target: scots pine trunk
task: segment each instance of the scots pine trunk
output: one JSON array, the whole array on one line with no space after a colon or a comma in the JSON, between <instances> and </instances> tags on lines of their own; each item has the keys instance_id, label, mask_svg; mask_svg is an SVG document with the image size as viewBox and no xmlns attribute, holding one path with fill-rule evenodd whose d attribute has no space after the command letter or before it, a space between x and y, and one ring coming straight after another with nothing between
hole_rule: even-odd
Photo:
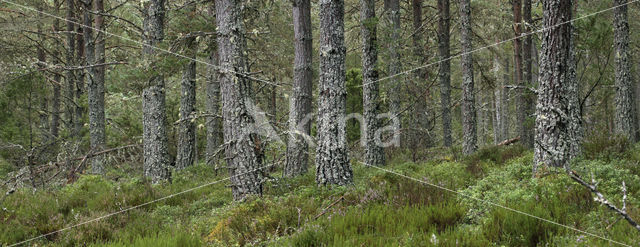
<instances>
[{"instance_id":1,"label":"scots pine trunk","mask_svg":"<svg viewBox=\"0 0 640 247\"><path fill-rule=\"evenodd\" d=\"M181 84L179 127L176 163L176 169L184 169L194 164L196 157L196 129L195 118L196 110L195 106L196 102L196 56L198 44L195 37L189 37L185 42L185 55L191 59L184 65Z\"/></svg>"},{"instance_id":2,"label":"scots pine trunk","mask_svg":"<svg viewBox=\"0 0 640 247\"><path fill-rule=\"evenodd\" d=\"M618 7L614 9L614 35L615 57L615 79L616 93L615 104L616 108L615 115L615 133L626 137L633 142L637 141L636 136L634 109L634 85L631 73L631 55L629 47L629 35L628 8L627 4L628 0L615 0L614 3Z\"/></svg>"},{"instance_id":3,"label":"scots pine trunk","mask_svg":"<svg viewBox=\"0 0 640 247\"><path fill-rule=\"evenodd\" d=\"M61 104L61 81L62 77L59 72L54 74L53 92L52 96L51 113L51 118L50 131L51 135L54 140L59 137L60 118ZM53 29L55 33L61 31L60 26L60 22L58 18L53 21ZM59 57L60 55L59 51L61 46L58 42L55 47L53 51L53 57ZM56 0L54 2L55 10L55 14L59 13L60 3Z\"/></svg>"},{"instance_id":4,"label":"scots pine trunk","mask_svg":"<svg viewBox=\"0 0 640 247\"><path fill-rule=\"evenodd\" d=\"M88 69L77 70L76 78L75 93L75 102L74 131L78 136L82 136L82 129L84 126L83 120L86 109L81 103L84 97L85 92L86 88L86 83L85 79L89 76L88 73ZM84 29L85 29L83 25L78 25L78 28L76 38L76 53L77 65L80 66L87 65L87 61L85 51L85 40ZM79 1L81 6L78 6L78 19L82 19L82 22L84 22L84 1ZM89 26L92 24L89 22Z\"/></svg>"},{"instance_id":5,"label":"scots pine trunk","mask_svg":"<svg viewBox=\"0 0 640 247\"><path fill-rule=\"evenodd\" d=\"M84 21L84 25L83 29L86 59L88 68L87 79L87 86L89 124L90 144L92 152L98 152L105 148L105 121L104 98L105 89L104 86L104 67L97 67L95 64L104 63L104 40L96 44L98 37L105 37L99 31L94 34L93 29L89 28L92 24L91 16L92 14L88 11L92 9L102 13L103 4L102 0L94 0L92 7L92 1L85 2ZM104 174L104 156L97 156L92 158L92 172L98 174ZM103 19L101 15L96 15L94 22L94 28L102 31Z\"/></svg>"},{"instance_id":6,"label":"scots pine trunk","mask_svg":"<svg viewBox=\"0 0 640 247\"><path fill-rule=\"evenodd\" d=\"M246 54L246 44L242 10L245 2L241 0L216 0L216 13L218 49L220 68L220 80L222 100L223 123L226 159L229 172L234 200L241 200L250 195L262 195L263 179L260 169L263 161L263 152L261 148L261 141L253 129L255 121L249 112L246 104L251 97L250 81L242 75L248 73Z\"/></svg>"},{"instance_id":7,"label":"scots pine trunk","mask_svg":"<svg viewBox=\"0 0 640 247\"><path fill-rule=\"evenodd\" d=\"M375 9L375 0L361 0L361 33L362 45L363 97L364 127L365 136L360 138L364 138L365 146L365 155L364 160L366 165L381 166L385 163L384 148L376 142L375 134L380 126L380 122L377 116L379 114L380 108L378 73L377 24Z\"/></svg>"},{"instance_id":8,"label":"scots pine trunk","mask_svg":"<svg viewBox=\"0 0 640 247\"><path fill-rule=\"evenodd\" d=\"M476 114L474 88L474 82L472 50L471 9L470 0L460 0L459 5L460 11L462 54L461 64L462 68L462 87L463 91L462 96L462 114L463 136L463 154L468 155L474 153L477 149L477 137Z\"/></svg>"},{"instance_id":9,"label":"scots pine trunk","mask_svg":"<svg viewBox=\"0 0 640 247\"><path fill-rule=\"evenodd\" d=\"M66 127L71 134L71 137L75 137L77 133L75 131L75 120L74 115L75 111L75 100L74 102L75 95L76 75L75 70L66 70L65 77L66 86L65 95L66 100L65 103ZM75 0L66 0L66 5L67 9L66 14L66 44L67 44L65 53L66 61L66 66L70 67L75 65L75 52L76 46L75 41L75 34L74 34L77 21L74 14L75 6Z\"/></svg>"},{"instance_id":10,"label":"scots pine trunk","mask_svg":"<svg viewBox=\"0 0 640 247\"><path fill-rule=\"evenodd\" d=\"M432 147L432 140L429 132L428 131L431 127L431 122L429 118L432 115L428 106L428 102L430 97L430 88L422 89L426 87L425 81L427 81L428 73L427 69L422 68L416 70L413 75L415 79L415 88L418 89L416 93L417 97L416 98L417 102L413 108L414 114L414 120L413 127L415 130L411 137L413 145L417 147ZM413 38L412 36L414 58L419 62L417 66L423 66L427 60L424 50L424 46L423 35L426 29L423 23L422 6L423 0L412 0L413 24Z\"/></svg>"},{"instance_id":11,"label":"scots pine trunk","mask_svg":"<svg viewBox=\"0 0 640 247\"><path fill-rule=\"evenodd\" d=\"M450 102L451 87L450 84L450 75L451 69L449 57L450 55L450 13L449 0L438 0L438 4L437 6L439 14L438 31L438 50L440 63L438 75L439 75L441 106L441 111L443 135L444 146L449 147L452 145L451 129Z\"/></svg>"},{"instance_id":12,"label":"scots pine trunk","mask_svg":"<svg viewBox=\"0 0 640 247\"><path fill-rule=\"evenodd\" d=\"M572 135L570 128L571 123L570 102L571 73L572 31L571 24L557 25L572 19L572 1L558 0L543 1L543 17L544 31L542 37L542 48L540 62L540 77L536 110L536 133L534 153L534 174L539 166L567 167L570 156Z\"/></svg>"},{"instance_id":13,"label":"scots pine trunk","mask_svg":"<svg viewBox=\"0 0 640 247\"><path fill-rule=\"evenodd\" d=\"M530 130L526 125L526 121L528 109L527 102L525 95L527 93L525 88L527 85L523 77L523 44L521 36L522 32L522 0L513 0L512 3L513 16L514 18L513 27L515 35L514 43L514 62L515 69L514 84L519 86L515 91L516 117L517 122L516 127L516 132L526 146Z\"/></svg>"},{"instance_id":14,"label":"scots pine trunk","mask_svg":"<svg viewBox=\"0 0 640 247\"><path fill-rule=\"evenodd\" d=\"M400 24L400 0L384 0L384 8L386 13L387 25L389 30L387 39L388 45L388 75L392 76L400 73L400 68L399 41L401 29ZM388 87L390 99L390 110L393 116L400 118L400 93L401 87L399 82L401 77L393 77L388 82L389 87ZM399 129L394 131L400 131Z\"/></svg>"},{"instance_id":15,"label":"scots pine trunk","mask_svg":"<svg viewBox=\"0 0 640 247\"><path fill-rule=\"evenodd\" d=\"M345 114L346 110L346 101L345 62L346 50L344 42L344 0L320 0L320 56L319 67L320 75L318 88L319 92L317 125L316 172L316 182L320 185L336 184L341 185L351 184L354 180L348 157Z\"/></svg>"},{"instance_id":16,"label":"scots pine trunk","mask_svg":"<svg viewBox=\"0 0 640 247\"><path fill-rule=\"evenodd\" d=\"M206 104L207 111L210 115L206 117L207 138L206 153L206 160L208 165L217 167L215 163L217 162L216 156L221 147L223 141L222 138L222 128L221 119L217 116L221 116L220 103L220 86L217 67L218 65L218 57L217 46L215 40L211 40L208 49L210 53L209 54L207 70L206 93L207 93ZM215 9L213 11L215 14Z\"/></svg>"},{"instance_id":17,"label":"scots pine trunk","mask_svg":"<svg viewBox=\"0 0 640 247\"><path fill-rule=\"evenodd\" d=\"M148 80L143 90L142 100L143 114L143 137L144 175L151 178L153 183L157 183L170 178L167 128L166 124L165 87L164 76L162 71L155 71ZM164 27L165 5L164 0L150 0L144 3L144 13L143 56L156 70L160 70L156 64L160 58L157 51L153 48L161 43L164 38Z\"/></svg>"},{"instance_id":18,"label":"scots pine trunk","mask_svg":"<svg viewBox=\"0 0 640 247\"><path fill-rule=\"evenodd\" d=\"M523 80L521 84L528 87L532 87L534 83L533 76L533 65L532 61L533 45L532 35L527 35L524 39L522 52L523 62L523 70L522 72ZM527 148L533 148L534 138L533 131L533 127L527 119L531 115L533 114L533 104L535 96L532 92L525 90L523 93L525 109L524 108L525 121L523 126L525 136L521 136L521 141ZM533 21L531 9L532 5L531 0L524 0L523 5L523 13L525 33L529 34L532 30L531 26Z\"/></svg>"},{"instance_id":19,"label":"scots pine trunk","mask_svg":"<svg viewBox=\"0 0 640 247\"><path fill-rule=\"evenodd\" d=\"M293 10L294 40L295 53L294 62L294 73L292 93L289 104L289 135L287 147L287 156L284 171L284 175L288 177L298 176L307 172L309 163L308 159L309 155L308 138L304 138L310 136L311 118L312 90L312 38L311 15L311 4L310 0L294 0Z\"/></svg>"}]
</instances>

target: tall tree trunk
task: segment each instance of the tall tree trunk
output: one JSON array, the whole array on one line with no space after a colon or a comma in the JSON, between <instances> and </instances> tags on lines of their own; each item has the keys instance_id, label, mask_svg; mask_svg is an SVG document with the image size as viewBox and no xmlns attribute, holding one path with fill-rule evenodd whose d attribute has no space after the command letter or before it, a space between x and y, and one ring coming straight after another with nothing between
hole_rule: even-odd
<instances>
[{"instance_id":1,"label":"tall tree trunk","mask_svg":"<svg viewBox=\"0 0 640 247\"><path fill-rule=\"evenodd\" d=\"M229 170L233 196L235 200L241 200L252 194L262 195L263 179L260 169L263 161L263 152L261 148L261 141L252 129L255 121L249 112L246 104L251 97L250 81L246 78L238 75L247 73L246 50L246 43L241 9L244 9L244 0L216 0L216 12L218 51L221 70L220 79L222 102L224 137L226 143L225 150L227 165Z\"/></svg>"},{"instance_id":2,"label":"tall tree trunk","mask_svg":"<svg viewBox=\"0 0 640 247\"><path fill-rule=\"evenodd\" d=\"M85 111L82 102L85 89L85 78L90 76L84 71L89 69L85 69L81 70L77 70L75 90L75 100L76 104L75 107L74 128L74 132L81 136L82 133L83 123ZM85 29L82 25L78 25L77 30L76 43L77 47L76 49L77 55L76 53L77 64L80 66L87 65L89 60L86 59L85 48L85 40L84 29ZM90 0L79 0L78 12L78 19L82 19L84 23L84 7L85 1L93 2ZM89 22L88 26L91 26L91 22ZM91 54L93 56L93 49Z\"/></svg>"},{"instance_id":3,"label":"tall tree trunk","mask_svg":"<svg viewBox=\"0 0 640 247\"><path fill-rule=\"evenodd\" d=\"M216 156L222 144L222 130L221 119L217 116L220 116L220 87L217 69L218 63L218 55L216 42L213 38L210 42L208 49L210 53L208 59L210 66L207 66L207 76L206 89L207 95L206 106L208 114L211 114L206 119L207 137L206 156L207 164L217 168L216 161L217 161ZM213 14L215 14L215 7L213 7Z\"/></svg>"},{"instance_id":4,"label":"tall tree trunk","mask_svg":"<svg viewBox=\"0 0 640 247\"><path fill-rule=\"evenodd\" d=\"M45 38L42 34L42 23L38 22L37 26L38 38L42 45L37 45L37 51L38 67L43 75L44 80L43 80L41 96L40 101L41 105L40 106L39 116L40 120L41 142L45 143L49 142L50 136L49 124L49 120L47 92L47 81L44 69L46 62L46 55L42 44L44 44ZM43 3L39 3L37 9L42 12L43 8L44 2ZM37 15L42 20L43 16L41 13Z\"/></svg>"},{"instance_id":5,"label":"tall tree trunk","mask_svg":"<svg viewBox=\"0 0 640 247\"><path fill-rule=\"evenodd\" d=\"M186 40L185 49L185 55L192 59L184 65L181 84L180 109L180 120L179 127L176 164L176 169L183 169L194 164L196 157L196 131L195 118L196 110L195 106L196 102L196 57L198 44L194 36Z\"/></svg>"},{"instance_id":6,"label":"tall tree trunk","mask_svg":"<svg viewBox=\"0 0 640 247\"><path fill-rule=\"evenodd\" d=\"M289 124L289 135L287 147L287 158L284 171L284 175L290 177L296 176L307 172L308 168L308 140L304 138L310 136L312 92L312 38L311 15L311 5L310 0L295 0L293 8L294 30L295 41L294 44L295 49L294 66L294 85L290 99Z\"/></svg>"},{"instance_id":7,"label":"tall tree trunk","mask_svg":"<svg viewBox=\"0 0 640 247\"><path fill-rule=\"evenodd\" d=\"M528 108L526 96L527 91L523 88L527 86L527 82L524 78L523 63L523 52L526 53L526 49L523 49L522 40L520 37L522 33L522 0L513 0L512 3L514 22L514 31L515 35L514 44L514 57L515 69L514 84L520 87L515 90L516 118L517 122L516 131L524 144L528 145L527 141L529 138L530 130L526 123Z\"/></svg>"},{"instance_id":8,"label":"tall tree trunk","mask_svg":"<svg viewBox=\"0 0 640 247\"><path fill-rule=\"evenodd\" d=\"M400 73L400 58L399 51L400 27L400 0L384 0L384 7L386 14L386 19L387 27L389 28L387 41L388 43L388 52L389 56L388 61L388 75L392 76ZM400 118L400 96L401 98L400 91L401 89L399 77L394 77L388 82L389 87L388 88L390 97L390 110L394 117ZM399 129L394 131L400 131Z\"/></svg>"},{"instance_id":9,"label":"tall tree trunk","mask_svg":"<svg viewBox=\"0 0 640 247\"><path fill-rule=\"evenodd\" d=\"M316 182L320 185L334 184L341 185L351 184L354 180L348 157L346 134L346 122L345 118L346 110L346 73L345 62L346 50L344 42L344 0L322 0L320 5L320 76L318 88L319 92L317 125L316 172Z\"/></svg>"},{"instance_id":10,"label":"tall tree trunk","mask_svg":"<svg viewBox=\"0 0 640 247\"><path fill-rule=\"evenodd\" d=\"M61 77L60 73L55 73L54 76L53 91L51 109L51 117L50 132L53 139L57 139L59 137L60 115L61 107L60 109L61 91ZM58 18L53 21L53 26L54 32L60 32L60 22ZM59 57L60 44L58 43L54 49L54 57ZM59 12L59 2L56 0L54 2L55 9L55 13L58 14Z\"/></svg>"},{"instance_id":11,"label":"tall tree trunk","mask_svg":"<svg viewBox=\"0 0 640 247\"><path fill-rule=\"evenodd\" d=\"M428 78L428 71L423 68L415 70L414 75L418 92L416 92L417 97L417 101L414 107L414 127L417 131L412 135L411 142L418 146L423 148L432 146L432 141L430 135L427 131L431 128L431 122L429 118L432 115L429 108L428 103L430 96L430 89L428 88L423 90L426 86L425 82ZM422 5L423 1L421 0L412 0L413 20L413 51L415 58L419 62L418 66L423 66L427 60L427 58L424 53L423 34L426 29L423 25Z\"/></svg>"},{"instance_id":12,"label":"tall tree trunk","mask_svg":"<svg viewBox=\"0 0 640 247\"><path fill-rule=\"evenodd\" d=\"M522 54L524 64L522 73L523 79L521 84L528 87L533 86L534 82L533 77L532 62L533 44L532 35L527 35L524 39ZM527 148L533 148L533 127L528 119L529 116L533 114L533 104L535 95L531 92L525 90L523 95L524 99L524 109L525 121L523 126L525 136L521 136L521 141ZM523 5L523 13L525 32L529 34L532 30L531 26L533 21L531 9L532 5L531 0L524 0Z\"/></svg>"},{"instance_id":13,"label":"tall tree trunk","mask_svg":"<svg viewBox=\"0 0 640 247\"><path fill-rule=\"evenodd\" d=\"M98 47L96 47L96 38L99 33L93 34L91 15L91 9L102 12L102 10L98 10L99 6L103 6L102 2L88 0L84 3L84 25L83 29L85 49L86 65L91 67L87 69L89 73L86 73L88 101L90 145L92 152L98 152L104 149L105 141L105 123L104 100L104 77L98 79L98 68L93 66L100 60L96 55L98 51ZM104 174L104 160L103 156L97 156L92 158L92 172L98 174ZM101 19L95 18L94 26L97 30L101 30L103 22L102 15L95 15ZM102 49L101 59L104 59L104 43L102 43Z\"/></svg>"},{"instance_id":14,"label":"tall tree trunk","mask_svg":"<svg viewBox=\"0 0 640 247\"><path fill-rule=\"evenodd\" d=\"M628 0L615 0L614 3L618 7L614 9L614 45L616 50L615 63L615 75L616 97L615 103L616 107L615 122L615 133L626 137L633 142L637 141L636 136L634 109L633 79L631 73L631 54L629 48L629 37L628 8L627 4Z\"/></svg>"},{"instance_id":15,"label":"tall tree trunk","mask_svg":"<svg viewBox=\"0 0 640 247\"><path fill-rule=\"evenodd\" d=\"M361 35L363 47L362 49L363 93L364 130L365 152L364 160L366 165L381 166L385 163L384 148L376 142L376 132L380 126L380 122L378 116L380 109L378 74L377 26L375 10L375 0L361 0Z\"/></svg>"},{"instance_id":16,"label":"tall tree trunk","mask_svg":"<svg viewBox=\"0 0 640 247\"><path fill-rule=\"evenodd\" d=\"M502 129L501 130L502 141L506 140L511 138L510 133L510 123L511 125L510 116L511 116L510 111L510 105L511 99L510 90L506 87L511 84L512 74L511 75L510 58L505 58L502 84L500 92L501 96L500 98L502 107L500 113L502 117L501 118L502 123L501 124Z\"/></svg>"},{"instance_id":17,"label":"tall tree trunk","mask_svg":"<svg viewBox=\"0 0 640 247\"><path fill-rule=\"evenodd\" d=\"M90 108L89 118L91 131L92 150L99 151L106 147L106 129L105 106L105 75L106 69L104 65L92 67L92 74L93 80L91 81L94 85L89 85L89 108L94 107L93 112ZM96 13L94 21L94 27L97 31L93 41L95 45L94 64L104 64L106 60L105 53L105 35L104 18L102 14L104 11L104 0L94 0L94 9ZM104 174L105 164L104 156L99 156L94 158L92 166L94 173Z\"/></svg>"},{"instance_id":18,"label":"tall tree trunk","mask_svg":"<svg viewBox=\"0 0 640 247\"><path fill-rule=\"evenodd\" d=\"M496 80L495 86L493 90L493 96L492 98L494 107L493 116L493 128L494 144L497 144L504 140L505 138L503 134L503 129L502 124L505 122L502 120L503 116L503 109L502 98L503 86L501 82L498 82L500 68L500 64L498 56L496 55L493 62L494 66L493 71L494 69Z\"/></svg>"},{"instance_id":19,"label":"tall tree trunk","mask_svg":"<svg viewBox=\"0 0 640 247\"><path fill-rule=\"evenodd\" d=\"M75 96L76 76L75 70L66 70L65 80L66 86L65 98L66 118L66 127L70 132L72 137L78 136L75 130L75 120L74 116L76 103L74 100ZM66 15L66 41L67 45L66 50L66 66L70 67L75 65L75 51L76 47L75 42L75 24L77 21L74 14L75 8L75 0L66 0L66 8L67 6Z\"/></svg>"},{"instance_id":20,"label":"tall tree trunk","mask_svg":"<svg viewBox=\"0 0 640 247\"><path fill-rule=\"evenodd\" d=\"M468 155L474 153L477 149L477 135L476 114L474 88L474 80L472 54L472 46L471 11L470 0L460 0L459 4L461 19L461 44L463 53L461 62L462 70L462 87L463 91L462 100L462 114L463 136L463 154Z\"/></svg>"},{"instance_id":21,"label":"tall tree trunk","mask_svg":"<svg viewBox=\"0 0 640 247\"><path fill-rule=\"evenodd\" d=\"M540 65L540 85L538 91L538 100L536 110L536 135L534 153L534 174L539 166L567 167L570 158L571 140L570 125L572 120L569 107L570 101L571 73L571 62L572 28L571 24L557 25L572 19L572 1L556 0L543 1L543 16L544 30L542 38L542 47Z\"/></svg>"},{"instance_id":22,"label":"tall tree trunk","mask_svg":"<svg viewBox=\"0 0 640 247\"><path fill-rule=\"evenodd\" d=\"M438 73L440 85L441 106L442 114L441 112L444 146L449 147L452 145L451 129L450 102L451 87L450 86L450 62L449 58L450 54L450 13L449 0L438 0L438 4L437 6L439 14L438 33L438 44L439 60L441 60Z\"/></svg>"},{"instance_id":23,"label":"tall tree trunk","mask_svg":"<svg viewBox=\"0 0 640 247\"><path fill-rule=\"evenodd\" d=\"M170 177L169 165L170 161L168 150L168 143L165 100L165 85L163 72L160 71L150 76L143 90L142 100L143 114L143 137L144 175L151 178L153 183L157 183ZM155 68L160 59L154 47L162 42L164 38L164 27L165 5L164 0L151 0L144 3L144 28L143 41L144 39L143 54L144 58Z\"/></svg>"}]
</instances>

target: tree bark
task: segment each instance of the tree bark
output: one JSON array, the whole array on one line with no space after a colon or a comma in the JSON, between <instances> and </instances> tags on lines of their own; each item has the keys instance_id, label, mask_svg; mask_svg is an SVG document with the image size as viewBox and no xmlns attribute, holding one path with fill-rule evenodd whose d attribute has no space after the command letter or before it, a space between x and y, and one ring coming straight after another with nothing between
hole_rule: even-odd
<instances>
[{"instance_id":1,"label":"tree bark","mask_svg":"<svg viewBox=\"0 0 640 247\"><path fill-rule=\"evenodd\" d=\"M287 158L284 170L284 175L288 177L294 177L306 173L308 169L308 140L304 138L310 136L311 119L312 89L312 38L311 15L311 4L310 0L295 0L293 8L294 32L295 39L294 44L295 49L294 66L294 83L290 99L289 122L289 135L287 147Z\"/></svg>"},{"instance_id":2,"label":"tree bark","mask_svg":"<svg viewBox=\"0 0 640 247\"><path fill-rule=\"evenodd\" d=\"M449 0L438 0L438 4L437 6L439 14L438 33L438 46L439 60L441 60L438 73L439 77L440 86L442 125L444 146L449 147L452 145L451 129L450 102L451 87L450 86L450 59L449 61L450 53L450 13Z\"/></svg>"},{"instance_id":3,"label":"tree bark","mask_svg":"<svg viewBox=\"0 0 640 247\"><path fill-rule=\"evenodd\" d=\"M463 136L463 154L468 155L473 154L477 149L477 135L476 114L474 88L474 77L473 70L472 45L471 14L470 0L460 0L459 5L460 10L461 32L462 57L461 61L462 71L462 86L463 90L462 97L462 114Z\"/></svg>"},{"instance_id":4,"label":"tree bark","mask_svg":"<svg viewBox=\"0 0 640 247\"><path fill-rule=\"evenodd\" d=\"M232 186L232 193L235 200L241 200L251 194L262 195L263 179L260 169L263 161L263 153L260 139L254 132L252 128L255 121L248 111L246 103L251 97L250 80L238 74L246 74L248 71L246 59L246 42L241 9L244 9L244 0L216 0L216 12L218 51L221 70L220 75L220 83L221 87L224 136L225 143L229 143L225 147L225 153Z\"/></svg>"},{"instance_id":5,"label":"tree bark","mask_svg":"<svg viewBox=\"0 0 640 247\"><path fill-rule=\"evenodd\" d=\"M362 53L363 89L364 135L365 147L365 154L364 161L366 165L379 166L383 166L385 162L384 148L376 142L376 132L380 126L380 122L378 116L380 109L378 74L377 26L375 10L375 0L361 0L361 36L363 47Z\"/></svg>"},{"instance_id":6,"label":"tree bark","mask_svg":"<svg viewBox=\"0 0 640 247\"><path fill-rule=\"evenodd\" d=\"M540 77L536 110L536 135L534 153L534 164L533 169L535 174L539 166L548 166L568 168L572 143L570 129L571 122L570 103L571 72L572 32L572 24L557 25L572 19L572 1L556 0L543 1L543 16L544 30L542 38L542 48L540 62Z\"/></svg>"},{"instance_id":7,"label":"tree bark","mask_svg":"<svg viewBox=\"0 0 640 247\"><path fill-rule=\"evenodd\" d=\"M534 144L534 140L533 127L529 118L534 112L533 108L535 95L532 92L524 91L524 116L525 114L524 130L525 136L521 136L522 143L529 148L533 148ZM522 70L523 79L522 84L531 88L535 82L533 79L533 64L532 60L533 50L533 42L532 35L528 35L524 38L522 55L523 59L523 72ZM523 14L525 31L527 34L531 32L533 23L531 8L532 6L531 0L524 0L523 5Z\"/></svg>"},{"instance_id":8,"label":"tree bark","mask_svg":"<svg viewBox=\"0 0 640 247\"><path fill-rule=\"evenodd\" d=\"M432 139L430 135L427 131L431 128L431 122L429 118L432 114L427 103L430 99L430 88L423 89L428 78L428 71L423 68L415 70L414 75L416 83L414 87L418 89L415 106L413 108L415 120L413 125L415 130L411 137L411 141L412 145L423 148L432 146ZM427 55L425 57L423 36L425 28L423 23L422 6L423 0L413 0L411 1L413 13L413 51L415 59L419 62L418 66L423 66L427 60Z\"/></svg>"},{"instance_id":9,"label":"tree bark","mask_svg":"<svg viewBox=\"0 0 640 247\"><path fill-rule=\"evenodd\" d=\"M91 76L83 69L76 71L75 102L74 131L78 136L82 135L82 129L84 126L83 122L84 118L85 110L86 110L81 103L83 99L86 88L86 83L85 78ZM86 66L89 60L86 59L85 48L85 29L83 25L78 25L77 29L76 42L76 53L77 64L80 66ZM90 0L79 0L78 12L78 19L82 18L83 24L84 26L84 7L85 1L93 2ZM89 22L88 26L91 26L91 22ZM91 52L93 56L93 49Z\"/></svg>"},{"instance_id":10,"label":"tree bark","mask_svg":"<svg viewBox=\"0 0 640 247\"><path fill-rule=\"evenodd\" d=\"M345 114L346 110L346 75L345 62L346 50L344 42L344 0L322 0L320 5L320 76L318 88L319 92L317 125L316 174L316 182L320 185L334 184L341 185L351 184L354 180L348 157Z\"/></svg>"},{"instance_id":11,"label":"tree bark","mask_svg":"<svg viewBox=\"0 0 640 247\"><path fill-rule=\"evenodd\" d=\"M181 121L178 128L179 128L176 163L176 169L184 169L194 164L196 157L196 126L195 122L196 106L196 57L198 44L195 37L189 37L185 42L185 55L193 60L190 60L184 65L181 84L180 109L180 118L190 119L185 121Z\"/></svg>"},{"instance_id":12,"label":"tree bark","mask_svg":"<svg viewBox=\"0 0 640 247\"><path fill-rule=\"evenodd\" d=\"M75 8L75 0L66 0L66 8L67 6L66 15L66 41L67 45L66 50L66 66L68 67L75 66L75 51L76 47L75 42L75 24L77 21L74 14ZM74 112L76 103L74 100L75 96L76 76L75 70L66 70L65 80L66 82L66 100L65 104L66 112L65 111L66 119L66 128L71 132L71 137L75 137L77 134L75 131L75 124Z\"/></svg>"},{"instance_id":13,"label":"tree bark","mask_svg":"<svg viewBox=\"0 0 640 247\"><path fill-rule=\"evenodd\" d=\"M206 102L207 112L211 115L206 118L207 138L206 155L207 165L216 166L216 156L222 145L222 128L221 119L215 116L220 116L220 87L217 69L218 63L218 57L217 46L215 40L212 40L209 45L209 58L208 60L211 65L207 66L207 79L206 86L207 98ZM213 7L213 15L215 15L215 7Z\"/></svg>"},{"instance_id":14,"label":"tree bark","mask_svg":"<svg viewBox=\"0 0 640 247\"><path fill-rule=\"evenodd\" d=\"M527 97L528 93L526 89L528 82L524 77L523 62L523 53L527 53L526 48L523 48L522 40L520 37L522 33L522 6L523 8L522 0L513 0L512 4L514 20L514 31L515 35L514 44L514 57L515 69L514 84L520 86L515 91L516 117L517 122L516 131L523 141L524 144L528 146L528 142L531 130L527 124L527 119L529 108ZM528 35L525 39L529 37Z\"/></svg>"},{"instance_id":15,"label":"tree bark","mask_svg":"<svg viewBox=\"0 0 640 247\"><path fill-rule=\"evenodd\" d=\"M400 66L399 43L398 41L400 37L400 0L384 0L384 8L386 13L387 25L389 29L387 41L389 46L388 47L388 75L392 76L400 73ZM401 91L400 80L398 77L393 77L388 83L389 96L390 100L390 110L394 117L400 118L400 109L401 105L400 100L400 89ZM400 131L399 129L394 131Z\"/></svg>"},{"instance_id":16,"label":"tree bark","mask_svg":"<svg viewBox=\"0 0 640 247\"><path fill-rule=\"evenodd\" d=\"M92 23L90 10L93 9L102 13L103 2L100 0L88 0L84 3L84 25L83 29L84 37L86 66L91 66L87 69L88 73L86 72L88 104L90 144L92 152L98 152L105 148L105 122L104 99L104 68L102 68L102 72L99 76L99 68L92 65L104 63L104 44L102 41L100 47L96 47L96 43L98 32L94 35L91 28ZM104 174L104 156L98 156L91 159L92 165L92 172L98 174ZM93 26L98 30L102 29L103 20L101 15L97 15Z\"/></svg>"},{"instance_id":17,"label":"tree bark","mask_svg":"<svg viewBox=\"0 0 640 247\"><path fill-rule=\"evenodd\" d=\"M53 139L57 139L59 136L60 116L61 106L60 108L61 94L61 76L58 72L54 74L53 93L51 103L51 117L50 132ZM60 31L60 22L58 18L53 21L53 26L54 32ZM60 44L57 44L54 50L54 57L58 57L60 56L59 52ZM54 2L55 10L55 14L59 13L59 2L56 0Z\"/></svg>"},{"instance_id":18,"label":"tree bark","mask_svg":"<svg viewBox=\"0 0 640 247\"><path fill-rule=\"evenodd\" d=\"M615 61L615 75L616 97L615 103L616 107L615 116L615 133L626 137L633 142L639 141L636 138L634 102L635 102L633 90L633 79L631 73L631 54L629 48L629 37L628 8L627 4L628 0L615 0L614 3L618 7L614 9L614 45L616 50Z\"/></svg>"},{"instance_id":19,"label":"tree bark","mask_svg":"<svg viewBox=\"0 0 640 247\"><path fill-rule=\"evenodd\" d=\"M143 137L144 175L152 180L154 184L170 178L169 164L168 141L166 122L165 91L164 75L162 71L158 71L150 76L143 90L142 100L143 108ZM152 0L145 2L144 7L145 14L143 23L144 27L144 31L143 38L144 42L143 49L143 55L152 67L157 67L156 63L161 59L154 47L162 42L164 38L164 27L165 5L164 0Z\"/></svg>"}]
</instances>

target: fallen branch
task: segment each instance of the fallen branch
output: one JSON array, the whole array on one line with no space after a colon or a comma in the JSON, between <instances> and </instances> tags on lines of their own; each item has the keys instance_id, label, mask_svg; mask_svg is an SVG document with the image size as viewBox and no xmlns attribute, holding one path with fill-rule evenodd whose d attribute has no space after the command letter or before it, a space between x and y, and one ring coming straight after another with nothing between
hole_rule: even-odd
<instances>
[{"instance_id":1,"label":"fallen branch","mask_svg":"<svg viewBox=\"0 0 640 247\"><path fill-rule=\"evenodd\" d=\"M520 137L516 137L516 138L505 140L501 142L498 144L496 145L499 146L505 146L510 145L514 143L519 141L520 139Z\"/></svg>"},{"instance_id":2,"label":"fallen branch","mask_svg":"<svg viewBox=\"0 0 640 247\"><path fill-rule=\"evenodd\" d=\"M598 202L599 202L618 214L622 217L631 225L639 231L640 231L640 225L630 217L626 211L626 206L627 190L626 186L624 182L622 184L623 199L622 201L623 205L622 210L618 208L606 199L597 189L597 184L592 177L592 184L590 184L581 179L579 175L574 171L570 171L569 175L572 179L587 188L597 196L593 199Z\"/></svg>"},{"instance_id":3,"label":"fallen branch","mask_svg":"<svg viewBox=\"0 0 640 247\"><path fill-rule=\"evenodd\" d=\"M344 195L343 195L328 206L319 214L314 217L314 221L315 220L324 215L330 208L334 206L338 203L344 200Z\"/></svg>"}]
</instances>

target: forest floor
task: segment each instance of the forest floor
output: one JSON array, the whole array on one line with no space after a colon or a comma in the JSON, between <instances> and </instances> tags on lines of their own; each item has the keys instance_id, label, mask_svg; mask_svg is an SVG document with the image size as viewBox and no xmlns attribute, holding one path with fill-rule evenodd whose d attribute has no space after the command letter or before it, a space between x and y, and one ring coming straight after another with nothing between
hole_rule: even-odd
<instances>
[{"instance_id":1,"label":"forest floor","mask_svg":"<svg viewBox=\"0 0 640 247\"><path fill-rule=\"evenodd\" d=\"M532 153L517 145L504 147L490 147L482 149L471 157L461 158L456 150L438 149L424 151L425 162L409 162L401 158L410 155L396 154L384 168L412 179L353 162L355 182L353 186L326 188L316 186L312 172L300 178L283 179L279 170L274 171L264 188L264 196L233 203L226 174L216 174L212 168L201 164L176 173L171 183L154 186L131 171L112 171L104 178L85 174L74 184L59 188L44 190L23 189L5 197L0 203L0 246L5 246L81 223L205 184L213 184L27 242L27 246L284 246L614 246L618 244L570 229L576 228L610 240L636 246L640 243L640 234L624 220L593 200L593 194L561 172L547 171L532 179ZM626 209L633 218L640 220L640 145L632 146L615 138L585 143L585 157L572 163L572 169L585 178L594 178L600 191L613 203L622 207L622 181L627 187ZM550 223L519 213L500 208L480 200L492 202L564 225L570 228ZM444 190L433 185L450 189L456 192Z\"/></svg>"}]
</instances>

